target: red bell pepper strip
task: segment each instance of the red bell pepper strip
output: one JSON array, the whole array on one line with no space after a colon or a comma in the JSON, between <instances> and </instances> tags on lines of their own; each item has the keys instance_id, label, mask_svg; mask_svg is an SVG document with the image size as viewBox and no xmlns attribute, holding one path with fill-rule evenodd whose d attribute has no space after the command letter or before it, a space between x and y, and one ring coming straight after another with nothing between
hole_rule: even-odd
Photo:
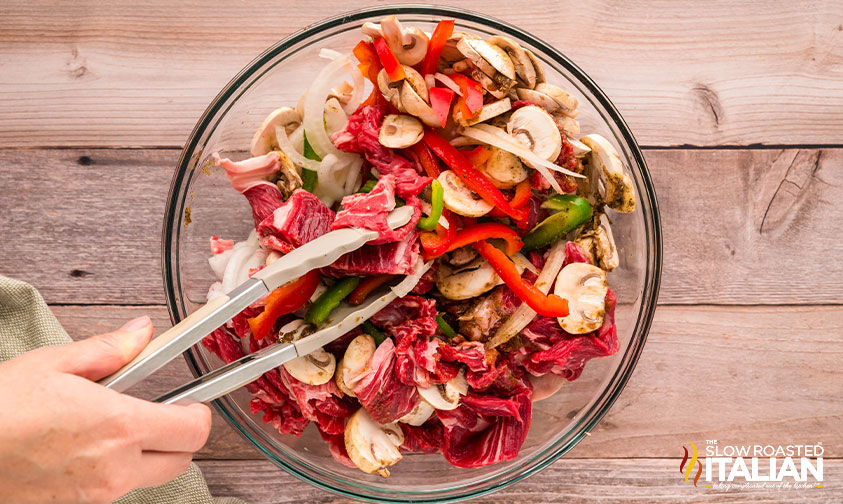
<instances>
[{"instance_id":1,"label":"red bell pepper strip","mask_svg":"<svg viewBox=\"0 0 843 504\"><path fill-rule=\"evenodd\" d=\"M437 25L430 39L427 52L419 72L423 75L432 74L436 72L438 62L442 51L447 41L453 33L455 22L454 20L442 20Z\"/></svg>"},{"instance_id":2,"label":"red bell pepper strip","mask_svg":"<svg viewBox=\"0 0 843 504\"><path fill-rule=\"evenodd\" d=\"M394 276L387 274L365 277L349 296L347 300L349 304L356 305L362 304L371 292L391 279Z\"/></svg>"},{"instance_id":3,"label":"red bell pepper strip","mask_svg":"<svg viewBox=\"0 0 843 504\"><path fill-rule=\"evenodd\" d=\"M376 88L377 86L377 76L382 67L377 54L372 43L361 40L353 49L353 53L359 62L358 66L363 76L369 79Z\"/></svg>"},{"instance_id":4,"label":"red bell pepper strip","mask_svg":"<svg viewBox=\"0 0 843 504\"><path fill-rule=\"evenodd\" d=\"M437 256L457 249L476 242L492 238L497 238L505 240L506 244L506 254L511 255L519 251L522 247L522 241L519 235L511 228L501 223L480 223L460 230L447 246Z\"/></svg>"},{"instance_id":5,"label":"red bell pepper strip","mask_svg":"<svg viewBox=\"0 0 843 504\"><path fill-rule=\"evenodd\" d=\"M374 47L380 61L391 81L395 82L404 79L406 76L405 72L402 66L391 50L386 42L383 38L378 38L374 40Z\"/></svg>"},{"instance_id":6,"label":"red bell pepper strip","mask_svg":"<svg viewBox=\"0 0 843 504\"><path fill-rule=\"evenodd\" d=\"M517 220L522 220L527 215L524 209L514 209L502 193L483 173L476 169L469 159L434 131L427 129L423 137L425 144L475 192L485 201L491 205L500 209L509 216Z\"/></svg>"},{"instance_id":7,"label":"red bell pepper strip","mask_svg":"<svg viewBox=\"0 0 843 504\"><path fill-rule=\"evenodd\" d=\"M445 253L452 242L456 239L458 223L455 214L445 209L442 214L446 219L450 227L446 229L438 223L435 231L420 233L419 237L423 249L422 256L425 261L439 256Z\"/></svg>"},{"instance_id":8,"label":"red bell pepper strip","mask_svg":"<svg viewBox=\"0 0 843 504\"><path fill-rule=\"evenodd\" d=\"M442 126L445 127L449 116L451 102L455 94L451 89L432 87L429 92L431 107L439 120Z\"/></svg>"},{"instance_id":9,"label":"red bell pepper strip","mask_svg":"<svg viewBox=\"0 0 843 504\"><path fill-rule=\"evenodd\" d=\"M478 168L485 164L491 156L491 151L482 146L478 146L473 149L469 151L462 151L474 165L477 169Z\"/></svg>"},{"instance_id":10,"label":"red bell pepper strip","mask_svg":"<svg viewBox=\"0 0 843 504\"><path fill-rule=\"evenodd\" d=\"M413 153L427 175L428 176L435 179L442 173L438 162L435 156L431 153L429 148L422 142L418 142L406 149Z\"/></svg>"},{"instance_id":11,"label":"red bell pepper strip","mask_svg":"<svg viewBox=\"0 0 843 504\"><path fill-rule=\"evenodd\" d=\"M524 207L530 199L532 195L532 188L529 178L523 181L516 186L513 198L509 201L511 206L516 209ZM493 208L487 215L491 217L502 218L507 216L503 212L496 208Z\"/></svg>"},{"instance_id":12,"label":"red bell pepper strip","mask_svg":"<svg viewBox=\"0 0 843 504\"><path fill-rule=\"evenodd\" d=\"M318 270L312 270L303 276L276 289L267 296L264 311L255 317L247 319L253 336L257 340L262 340L269 334L278 317L294 312L306 303L311 297L317 288L320 276Z\"/></svg>"},{"instance_id":13,"label":"red bell pepper strip","mask_svg":"<svg viewBox=\"0 0 843 504\"><path fill-rule=\"evenodd\" d=\"M475 242L474 247L481 256L485 258L508 287L531 308L541 315L549 317L566 317L569 313L567 300L554 294L546 295L533 285L525 281L518 272L515 265L506 254L485 241Z\"/></svg>"},{"instance_id":14,"label":"red bell pepper strip","mask_svg":"<svg viewBox=\"0 0 843 504\"><path fill-rule=\"evenodd\" d=\"M449 76L460 88L462 95L458 101L458 106L462 114L462 119L468 119L474 117L483 107L483 89L481 84L469 78L462 74L454 73Z\"/></svg>"}]
</instances>

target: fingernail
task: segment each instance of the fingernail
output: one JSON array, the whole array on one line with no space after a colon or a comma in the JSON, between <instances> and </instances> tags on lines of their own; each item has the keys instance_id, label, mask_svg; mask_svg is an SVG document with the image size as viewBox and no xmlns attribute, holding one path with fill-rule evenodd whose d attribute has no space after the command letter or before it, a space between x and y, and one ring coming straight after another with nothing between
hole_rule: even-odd
<instances>
[{"instance_id":1,"label":"fingernail","mask_svg":"<svg viewBox=\"0 0 843 504\"><path fill-rule=\"evenodd\" d=\"M129 332L133 332L138 331L147 327L151 324L151 319L146 315L131 320L125 324L119 329L122 331Z\"/></svg>"}]
</instances>

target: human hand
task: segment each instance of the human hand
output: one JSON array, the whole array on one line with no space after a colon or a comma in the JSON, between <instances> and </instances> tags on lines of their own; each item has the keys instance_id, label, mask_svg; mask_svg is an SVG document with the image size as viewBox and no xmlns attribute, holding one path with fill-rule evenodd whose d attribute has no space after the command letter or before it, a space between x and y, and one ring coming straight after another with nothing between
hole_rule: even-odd
<instances>
[{"instance_id":1,"label":"human hand","mask_svg":"<svg viewBox=\"0 0 843 504\"><path fill-rule=\"evenodd\" d=\"M183 406L158 404L123 395L94 382L111 374L127 363L144 348L152 335L152 322L147 316L129 322L117 331L63 346L40 348L0 364L0 503L64 502L83 503L101 503L110 502L135 488L164 484L184 472L190 463L193 453L203 446L209 434L211 419L210 409L202 404Z\"/></svg>"}]
</instances>

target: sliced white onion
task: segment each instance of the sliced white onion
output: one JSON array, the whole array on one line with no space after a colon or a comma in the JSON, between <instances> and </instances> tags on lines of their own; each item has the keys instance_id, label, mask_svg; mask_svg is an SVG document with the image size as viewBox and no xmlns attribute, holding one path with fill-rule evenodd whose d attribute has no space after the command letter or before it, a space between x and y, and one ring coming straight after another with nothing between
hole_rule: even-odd
<instances>
[{"instance_id":1,"label":"sliced white onion","mask_svg":"<svg viewBox=\"0 0 843 504\"><path fill-rule=\"evenodd\" d=\"M222 283L218 281L213 283L210 287L206 297L206 301L210 301L215 298L224 295L225 293L222 288Z\"/></svg>"},{"instance_id":2,"label":"sliced white onion","mask_svg":"<svg viewBox=\"0 0 843 504\"><path fill-rule=\"evenodd\" d=\"M431 215L432 209L432 205L424 200L421 200L422 213L427 216ZM444 215L440 215L438 222L445 230L449 229L449 224L447 220Z\"/></svg>"},{"instance_id":3,"label":"sliced white onion","mask_svg":"<svg viewBox=\"0 0 843 504\"><path fill-rule=\"evenodd\" d=\"M353 81L353 89L352 94L347 104L345 104L343 108L347 115L352 115L362 103L365 90L365 81L363 76L358 67L349 61L348 62L347 67L348 65Z\"/></svg>"},{"instance_id":4,"label":"sliced white onion","mask_svg":"<svg viewBox=\"0 0 843 504\"><path fill-rule=\"evenodd\" d=\"M224 272L222 280L223 291L228 292L247 280L248 276L249 267L259 267L263 262L257 263L254 258L258 249L258 245L252 246L249 242L244 242L245 244L239 247L235 246L234 251L229 259ZM249 265L254 264L254 266Z\"/></svg>"},{"instance_id":5,"label":"sliced white onion","mask_svg":"<svg viewBox=\"0 0 843 504\"><path fill-rule=\"evenodd\" d=\"M358 180L361 170L363 162L363 158L359 156L348 166L344 188L345 195L353 193L358 189L357 185L363 181Z\"/></svg>"},{"instance_id":6,"label":"sliced white onion","mask_svg":"<svg viewBox=\"0 0 843 504\"><path fill-rule=\"evenodd\" d=\"M536 316L536 312L525 303L522 303L512 316L500 326L493 337L486 344L487 348L493 348L507 341L516 335L529 325ZM550 250L547 259L534 285L546 295L549 291L564 262L566 241L560 238Z\"/></svg>"},{"instance_id":7,"label":"sliced white onion","mask_svg":"<svg viewBox=\"0 0 843 504\"><path fill-rule=\"evenodd\" d=\"M469 137L507 151L521 158L539 171L557 193L563 193L562 189L549 170L554 170L578 178L586 178L582 175L568 170L540 157L528 149L514 138L501 130L489 125L480 124L475 126L466 128L462 131L463 136Z\"/></svg>"},{"instance_id":8,"label":"sliced white onion","mask_svg":"<svg viewBox=\"0 0 843 504\"><path fill-rule=\"evenodd\" d=\"M435 87L435 78L433 74L428 74L424 76L424 80L426 85L428 89Z\"/></svg>"},{"instance_id":9,"label":"sliced white onion","mask_svg":"<svg viewBox=\"0 0 843 504\"><path fill-rule=\"evenodd\" d=\"M276 136L279 147L292 161L296 165L315 171L319 172L321 164L319 161L311 160L306 158L294 148L283 127L276 126Z\"/></svg>"},{"instance_id":10,"label":"sliced white onion","mask_svg":"<svg viewBox=\"0 0 843 504\"><path fill-rule=\"evenodd\" d=\"M319 56L326 59L333 60L343 57L343 54L337 51L327 48L321 48L319 52Z\"/></svg>"},{"instance_id":11,"label":"sliced white onion","mask_svg":"<svg viewBox=\"0 0 843 504\"><path fill-rule=\"evenodd\" d=\"M299 125L288 137L290 143L295 151L301 154L303 151L304 130L303 126Z\"/></svg>"},{"instance_id":12,"label":"sliced white onion","mask_svg":"<svg viewBox=\"0 0 843 504\"><path fill-rule=\"evenodd\" d=\"M324 159L326 155L333 154L339 158L343 158L345 154L334 146L325 130L324 123L324 106L334 82L338 80L351 65L348 57L344 56L333 60L326 65L314 79L314 83L306 92L303 114L303 123L308 141L318 156Z\"/></svg>"},{"instance_id":13,"label":"sliced white onion","mask_svg":"<svg viewBox=\"0 0 843 504\"><path fill-rule=\"evenodd\" d=\"M446 75L440 72L436 72L434 75L435 79L439 80L440 82L460 96L462 96L462 92L460 88L453 79Z\"/></svg>"},{"instance_id":14,"label":"sliced white onion","mask_svg":"<svg viewBox=\"0 0 843 504\"><path fill-rule=\"evenodd\" d=\"M234 251L233 248L223 251L222 253L216 254L208 258L208 261L210 266L217 278L217 279L221 281L227 265Z\"/></svg>"},{"instance_id":15,"label":"sliced white onion","mask_svg":"<svg viewBox=\"0 0 843 504\"><path fill-rule=\"evenodd\" d=\"M527 259L524 255L520 253L516 253L510 257L512 259L513 263L537 275L540 274L538 270L529 259Z\"/></svg>"},{"instance_id":16,"label":"sliced white onion","mask_svg":"<svg viewBox=\"0 0 843 504\"><path fill-rule=\"evenodd\" d=\"M336 201L340 200L344 195L345 176L350 162L343 163L338 157L333 154L327 154L317 168L318 180L314 194L329 207Z\"/></svg>"}]
</instances>

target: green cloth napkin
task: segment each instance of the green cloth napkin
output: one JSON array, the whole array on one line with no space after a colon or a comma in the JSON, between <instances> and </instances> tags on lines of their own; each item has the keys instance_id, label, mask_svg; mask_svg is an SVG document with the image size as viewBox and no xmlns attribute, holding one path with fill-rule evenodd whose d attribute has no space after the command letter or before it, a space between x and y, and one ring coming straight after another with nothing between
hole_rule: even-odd
<instances>
[{"instance_id":1,"label":"green cloth napkin","mask_svg":"<svg viewBox=\"0 0 843 504\"><path fill-rule=\"evenodd\" d=\"M0 362L10 359L25 352L42 346L59 345L70 343L70 338L49 309L36 289L29 284L0 275ZM242 500L235 498L212 498L200 470L195 464L191 464L186 472L169 483L157 487L137 489L120 498L115 502L123 504L244 504Z\"/></svg>"}]
</instances>

